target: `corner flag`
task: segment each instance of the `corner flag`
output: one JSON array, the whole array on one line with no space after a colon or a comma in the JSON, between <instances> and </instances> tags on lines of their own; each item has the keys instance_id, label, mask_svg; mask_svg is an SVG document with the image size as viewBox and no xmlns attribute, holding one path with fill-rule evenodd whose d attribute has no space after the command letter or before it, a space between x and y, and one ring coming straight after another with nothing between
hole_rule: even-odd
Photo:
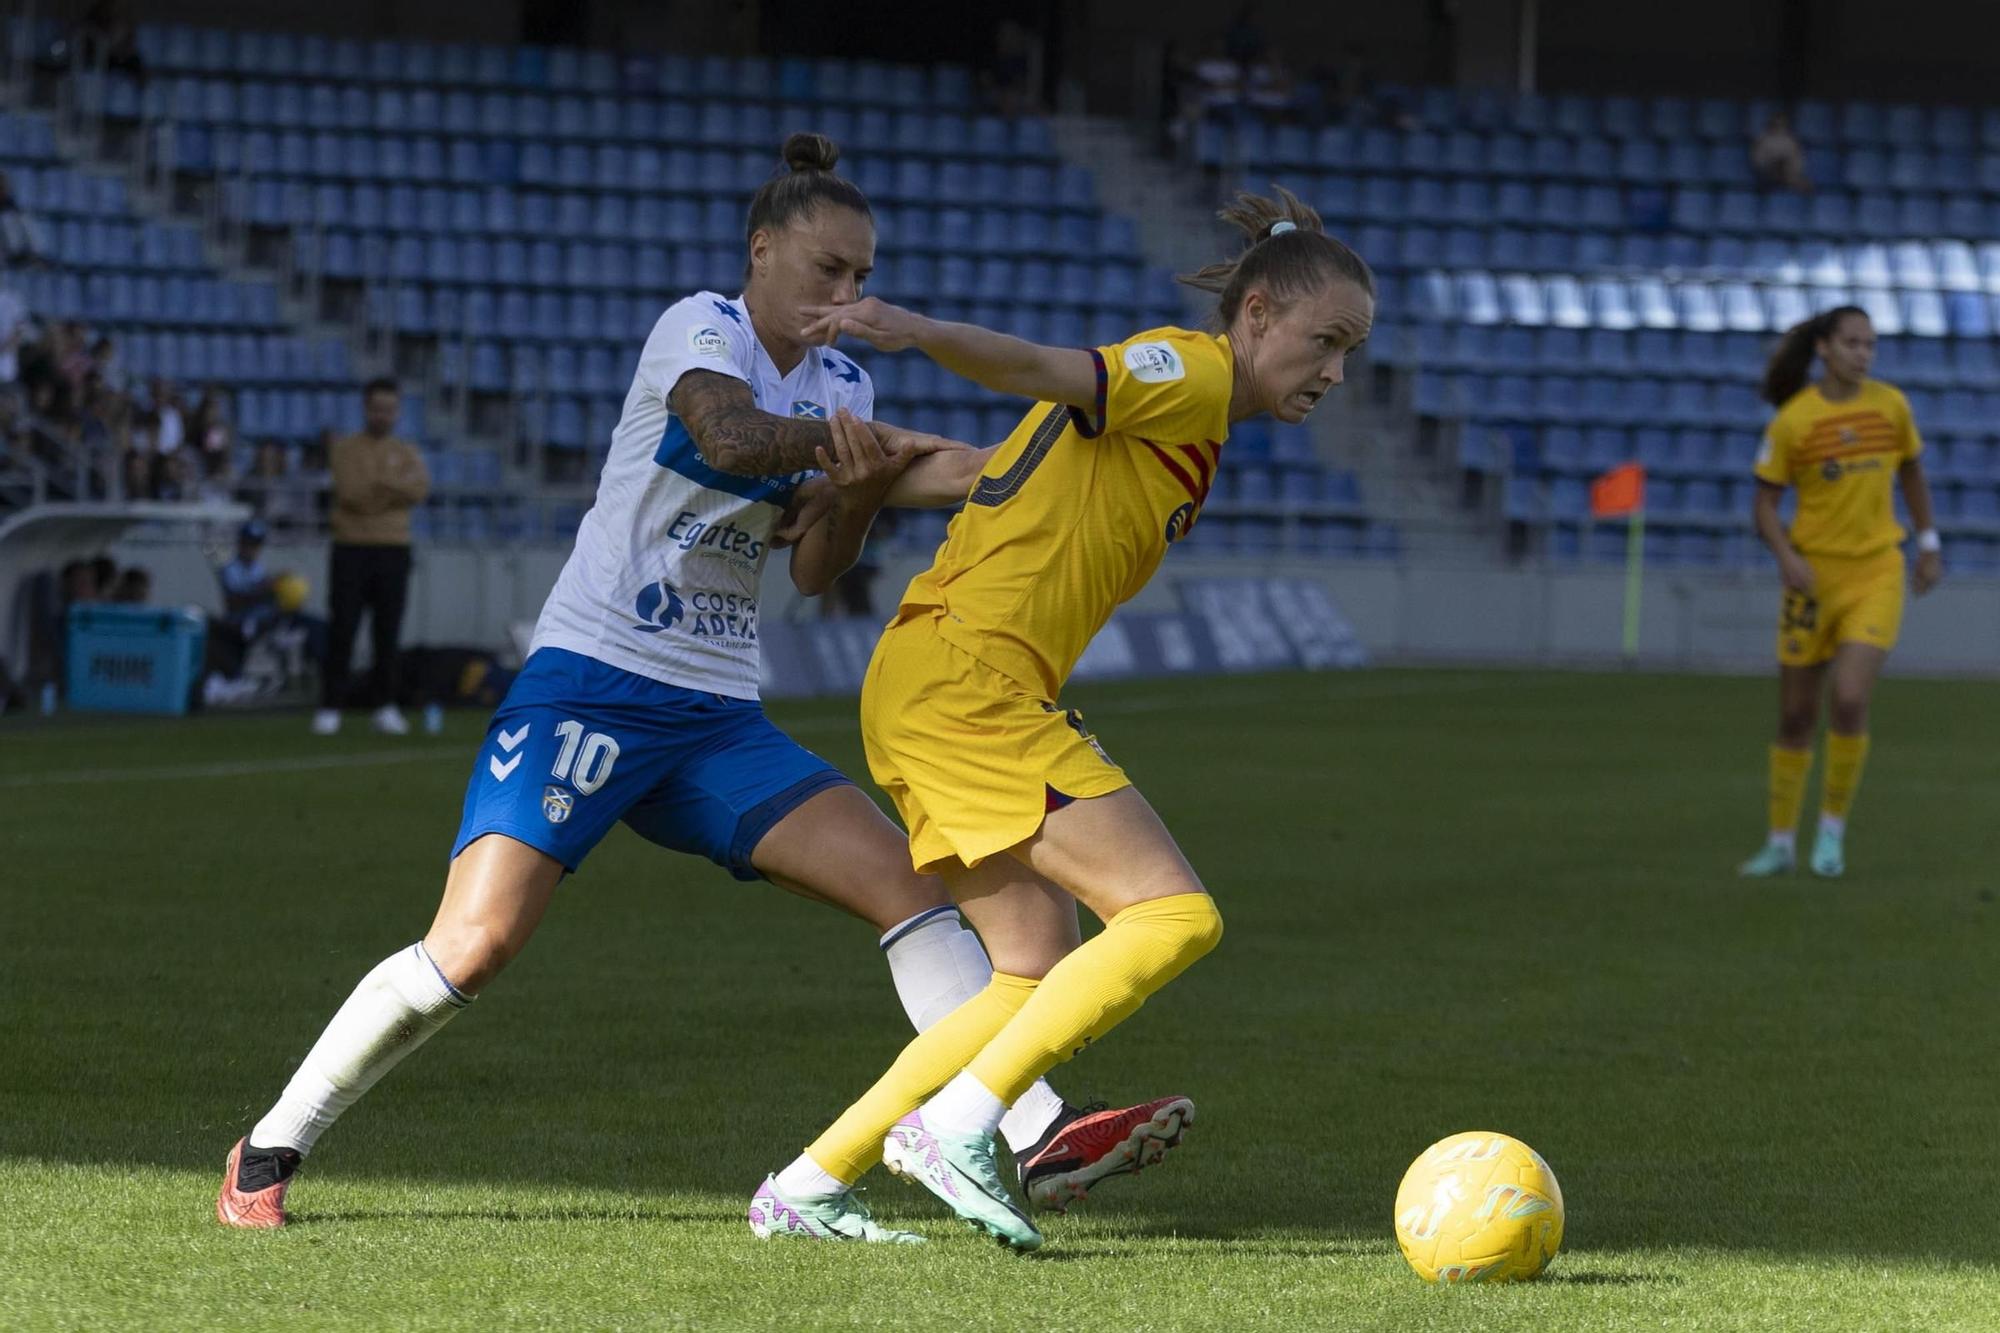
<instances>
[{"instance_id":1,"label":"corner flag","mask_svg":"<svg viewBox=\"0 0 2000 1333\"><path fill-rule=\"evenodd\" d=\"M1592 482L1590 499L1592 516L1599 519L1629 515L1627 562L1622 653L1628 661L1636 658L1639 642L1641 596L1643 581L1645 468L1636 462L1615 467Z\"/></svg>"}]
</instances>

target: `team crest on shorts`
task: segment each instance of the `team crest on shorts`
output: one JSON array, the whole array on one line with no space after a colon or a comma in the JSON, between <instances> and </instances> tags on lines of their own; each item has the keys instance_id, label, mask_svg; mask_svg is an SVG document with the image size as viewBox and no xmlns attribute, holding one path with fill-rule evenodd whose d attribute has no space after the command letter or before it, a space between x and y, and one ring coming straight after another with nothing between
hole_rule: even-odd
<instances>
[{"instance_id":1,"label":"team crest on shorts","mask_svg":"<svg viewBox=\"0 0 2000 1333\"><path fill-rule=\"evenodd\" d=\"M545 787L542 804L545 817L552 824L560 824L566 822L572 812L575 798L574 793L563 787L556 785L549 785Z\"/></svg>"}]
</instances>

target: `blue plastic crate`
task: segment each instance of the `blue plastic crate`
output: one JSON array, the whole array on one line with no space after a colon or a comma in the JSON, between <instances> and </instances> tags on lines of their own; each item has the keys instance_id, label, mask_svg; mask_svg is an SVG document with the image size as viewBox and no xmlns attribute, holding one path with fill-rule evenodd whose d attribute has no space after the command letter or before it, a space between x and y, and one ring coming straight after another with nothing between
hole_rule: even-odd
<instances>
[{"instance_id":1,"label":"blue plastic crate","mask_svg":"<svg viewBox=\"0 0 2000 1333\"><path fill-rule=\"evenodd\" d=\"M83 604L72 609L69 617L66 673L68 706L80 710L180 715L188 712L204 659L205 621L199 614L185 609Z\"/></svg>"}]
</instances>

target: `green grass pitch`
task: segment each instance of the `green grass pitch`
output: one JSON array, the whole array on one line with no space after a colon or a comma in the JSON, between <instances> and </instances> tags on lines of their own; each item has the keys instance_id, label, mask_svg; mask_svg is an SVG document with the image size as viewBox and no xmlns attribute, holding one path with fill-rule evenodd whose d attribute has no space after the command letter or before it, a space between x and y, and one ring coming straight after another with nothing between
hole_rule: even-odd
<instances>
[{"instance_id":1,"label":"green grass pitch","mask_svg":"<svg viewBox=\"0 0 2000 1333\"><path fill-rule=\"evenodd\" d=\"M925 1249L756 1243L741 1219L750 1190L876 1074L907 1034L868 928L617 832L587 862L515 969L329 1133L291 1194L297 1225L276 1235L224 1232L211 1217L220 1164L362 972L428 924L481 718L457 717L445 739L309 738L302 717L11 722L0 733L0 1328L775 1328L1992 1329L2000 1293L2000 1182L1995 1093L1995 769L2000 723L1991 683L1886 681L1843 882L1740 883L1731 869L1760 836L1763 752L1776 694L1768 680L1388 671L1079 689L1074 700L1163 813L1222 904L1229 931L1219 950L1054 1081L1074 1099L1189 1093L1199 1124L1168 1163L1051 1222L1042 1257L1009 1258L886 1177L869 1181L878 1216L935 1238ZM1406 1163L1437 1136L1474 1127L1515 1133L1547 1156L1568 1195L1568 1248L1542 1281L1514 1288L1431 1289L1407 1271L1393 1245L1390 1201ZM777 719L851 772L862 771L850 702L776 706Z\"/></svg>"}]
</instances>

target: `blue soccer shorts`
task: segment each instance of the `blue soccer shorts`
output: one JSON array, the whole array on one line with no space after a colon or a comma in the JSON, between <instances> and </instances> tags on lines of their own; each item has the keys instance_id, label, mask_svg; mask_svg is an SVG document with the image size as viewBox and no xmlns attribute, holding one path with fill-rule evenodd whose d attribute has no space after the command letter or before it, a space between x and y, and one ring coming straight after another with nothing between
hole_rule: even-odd
<instances>
[{"instance_id":1,"label":"blue soccer shorts","mask_svg":"<svg viewBox=\"0 0 2000 1333\"><path fill-rule=\"evenodd\" d=\"M781 732L766 716L760 703L665 684L565 650L545 648L533 653L493 717L470 780L452 856L486 833L500 833L535 847L573 871L620 818L642 836L663 847L708 858L744 881L760 878L750 864L751 851L771 828L810 797L850 779Z\"/></svg>"}]
</instances>

